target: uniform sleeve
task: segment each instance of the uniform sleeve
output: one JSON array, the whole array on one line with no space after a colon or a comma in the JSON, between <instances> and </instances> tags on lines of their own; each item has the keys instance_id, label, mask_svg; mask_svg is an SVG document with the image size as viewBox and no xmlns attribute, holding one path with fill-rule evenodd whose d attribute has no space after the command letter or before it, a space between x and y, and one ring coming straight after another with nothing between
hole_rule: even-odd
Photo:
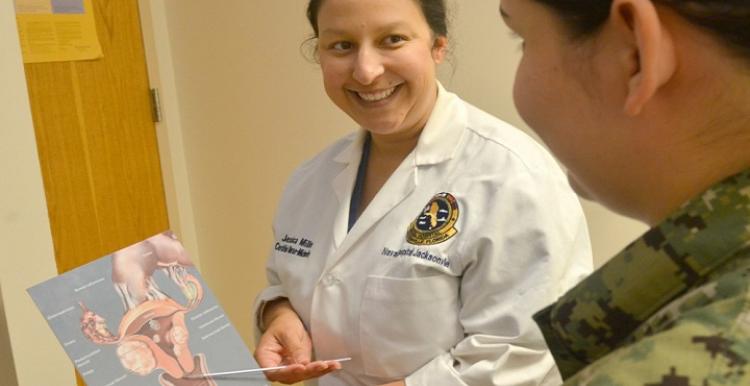
<instances>
[{"instance_id":1,"label":"uniform sleeve","mask_svg":"<svg viewBox=\"0 0 750 386\"><path fill-rule=\"evenodd\" d=\"M276 299L288 297L281 285L281 281L278 275L275 264L275 260L272 252L267 260L266 269L266 274L269 285L259 293L255 300L253 308L254 331L256 343L258 342L265 328L262 322L263 312L267 303Z\"/></svg>"},{"instance_id":2,"label":"uniform sleeve","mask_svg":"<svg viewBox=\"0 0 750 386\"><path fill-rule=\"evenodd\" d=\"M406 378L407 385L558 385L561 380L551 355L538 328L532 318L533 313L551 302L591 271L592 261L585 220L578 200L568 187L566 181L543 174L521 173L515 176L504 176L478 183L484 189L484 203L474 208L464 208L464 230L470 233L463 238L464 266L460 289L461 308L458 316L466 337L448 352L434 359Z\"/></svg>"},{"instance_id":3,"label":"uniform sleeve","mask_svg":"<svg viewBox=\"0 0 750 386\"><path fill-rule=\"evenodd\" d=\"M746 371L750 357L750 340L747 333L736 328L744 322L738 319L734 324L716 326L706 321L726 316L725 304L716 306L720 311L709 314L704 313L695 319L678 322L673 328L641 340L613 352L597 361L566 381L566 385L585 385L605 384L613 386L652 385L707 385L719 380L719 384L734 385L750 385L750 372ZM727 318L731 322L737 319ZM737 303L733 298L730 302Z\"/></svg>"}]
</instances>

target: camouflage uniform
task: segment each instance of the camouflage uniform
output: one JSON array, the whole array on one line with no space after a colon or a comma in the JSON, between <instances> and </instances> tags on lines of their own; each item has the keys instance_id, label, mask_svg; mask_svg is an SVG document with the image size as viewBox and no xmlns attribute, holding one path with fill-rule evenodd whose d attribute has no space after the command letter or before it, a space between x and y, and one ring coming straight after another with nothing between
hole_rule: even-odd
<instances>
[{"instance_id":1,"label":"camouflage uniform","mask_svg":"<svg viewBox=\"0 0 750 386\"><path fill-rule=\"evenodd\" d=\"M750 244L750 170L724 180L686 204L660 224L650 230L552 305L537 313L535 317L545 336L567 385L618 386L645 385L701 386L710 385L750 385Z\"/></svg>"}]
</instances>

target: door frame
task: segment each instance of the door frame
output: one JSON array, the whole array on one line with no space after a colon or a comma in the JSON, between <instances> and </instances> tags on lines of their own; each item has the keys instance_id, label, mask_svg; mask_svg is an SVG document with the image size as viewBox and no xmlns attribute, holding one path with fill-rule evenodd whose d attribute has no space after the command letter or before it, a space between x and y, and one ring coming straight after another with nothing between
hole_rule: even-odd
<instances>
[{"instance_id":1,"label":"door frame","mask_svg":"<svg viewBox=\"0 0 750 386\"><path fill-rule=\"evenodd\" d=\"M14 2L0 0L0 84L4 85L0 97L0 173L3 177L3 186L0 190L0 244L3 250L0 260L0 319L4 319L4 325L0 325L0 356L5 360L0 363L0 375L13 386L51 384L66 386L76 386L73 366L44 319L27 293L26 289L57 274L49 219L39 160L15 15ZM44 371L38 371L43 364Z\"/></svg>"},{"instance_id":2,"label":"door frame","mask_svg":"<svg viewBox=\"0 0 750 386\"><path fill-rule=\"evenodd\" d=\"M184 148L180 112L166 8L163 0L138 0L143 38L149 82L152 89L158 89L161 115L161 122L155 123L169 221L173 230L189 252L193 264L200 268L199 247L193 209L187 159Z\"/></svg>"}]
</instances>

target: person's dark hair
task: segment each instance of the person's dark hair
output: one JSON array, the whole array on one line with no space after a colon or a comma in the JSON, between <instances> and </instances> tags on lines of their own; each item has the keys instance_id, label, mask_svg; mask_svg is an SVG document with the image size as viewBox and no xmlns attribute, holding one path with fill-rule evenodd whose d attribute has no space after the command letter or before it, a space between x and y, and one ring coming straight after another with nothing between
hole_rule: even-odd
<instances>
[{"instance_id":1,"label":"person's dark hair","mask_svg":"<svg viewBox=\"0 0 750 386\"><path fill-rule=\"evenodd\" d=\"M419 4L428 24L435 36L448 36L448 28L446 7L444 0L412 0ZM315 38L317 38L319 33L317 20L320 8L325 0L310 0L308 4L306 15L313 29Z\"/></svg>"},{"instance_id":2,"label":"person's dark hair","mask_svg":"<svg viewBox=\"0 0 750 386\"><path fill-rule=\"evenodd\" d=\"M669 7L696 25L700 26L710 32L731 49L746 59L750 60L750 1L746 0L652 0L656 3ZM559 14L574 38L584 38L596 32L604 23L608 17L612 0L534 0L551 8Z\"/></svg>"}]
</instances>

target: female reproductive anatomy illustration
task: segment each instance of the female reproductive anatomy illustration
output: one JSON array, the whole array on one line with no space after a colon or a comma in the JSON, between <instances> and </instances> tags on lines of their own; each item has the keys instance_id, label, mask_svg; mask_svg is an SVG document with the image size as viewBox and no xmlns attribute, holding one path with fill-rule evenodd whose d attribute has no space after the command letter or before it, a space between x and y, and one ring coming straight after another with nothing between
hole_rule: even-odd
<instances>
[{"instance_id":1,"label":"female reproductive anatomy illustration","mask_svg":"<svg viewBox=\"0 0 750 386\"><path fill-rule=\"evenodd\" d=\"M107 321L81 302L81 330L91 342L102 345L117 345L116 352L123 367L135 374L146 376L158 370L164 371L159 377L160 384L166 386L217 386L213 378L200 376L208 373L205 355L191 352L188 342L190 335L185 320L186 315L197 307L203 299L203 290L200 282L185 269L192 266L182 246L171 233L162 233L118 251L112 255L112 281L125 310L116 335L107 328ZM186 304L181 304L159 288L154 277L160 271L176 285L187 300Z\"/></svg>"},{"instance_id":2,"label":"female reproductive anatomy illustration","mask_svg":"<svg viewBox=\"0 0 750 386\"><path fill-rule=\"evenodd\" d=\"M172 232L167 231L145 239L31 287L28 291L76 369L88 386L230 386L237 385L263 386L267 384L262 372L236 374L236 369L258 369L257 365L244 342L194 265L184 247Z\"/></svg>"}]
</instances>

